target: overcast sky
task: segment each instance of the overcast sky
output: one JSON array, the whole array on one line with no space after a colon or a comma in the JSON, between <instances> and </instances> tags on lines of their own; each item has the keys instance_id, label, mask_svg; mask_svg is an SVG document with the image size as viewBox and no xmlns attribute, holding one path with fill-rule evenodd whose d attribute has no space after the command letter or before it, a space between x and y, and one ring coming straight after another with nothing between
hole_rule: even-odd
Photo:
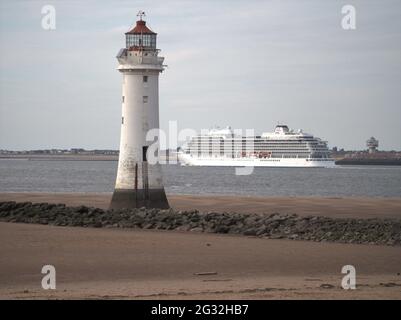
<instances>
[{"instance_id":1,"label":"overcast sky","mask_svg":"<svg viewBox=\"0 0 401 320\"><path fill-rule=\"evenodd\" d=\"M0 0L0 149L69 148L73 147L118 149L119 144L121 116L121 75L116 69L116 53L125 45L124 34L135 21L138 10L146 11L148 24L158 35L158 45L168 67L160 78L160 113L161 127L167 130L168 120L177 120L180 128L209 128L215 125L255 129L256 133L273 130L276 122L285 123L295 130L299 128L329 141L329 145L347 149L363 149L367 139L373 135L380 141L380 149L401 150L401 0L291 1L167 1L70 1ZM356 7L357 30L343 30L341 26L341 7L349 3ZM56 30L46 31L41 27L42 5L53 4L56 9Z\"/></svg>"}]
</instances>

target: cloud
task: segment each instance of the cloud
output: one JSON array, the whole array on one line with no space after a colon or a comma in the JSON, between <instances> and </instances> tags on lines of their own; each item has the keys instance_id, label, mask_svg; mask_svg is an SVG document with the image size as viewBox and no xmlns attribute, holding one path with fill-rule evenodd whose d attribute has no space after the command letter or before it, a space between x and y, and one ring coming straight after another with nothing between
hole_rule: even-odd
<instances>
[{"instance_id":1,"label":"cloud","mask_svg":"<svg viewBox=\"0 0 401 320\"><path fill-rule=\"evenodd\" d=\"M162 126L172 119L178 119L183 127L206 128L216 124L252 128L259 132L268 130L279 120L323 136L332 144L347 148L362 148L367 137L374 135L380 139L382 148L401 149L401 116L399 83L401 79L401 2L388 0L385 5L372 1L354 1L357 9L357 31L348 33L340 28L342 1L327 1L194 1L53 1L57 11L57 29L53 32L46 32L40 28L40 7L48 1L5 1L0 2L0 148L39 148L44 145L78 146L81 135L89 137L84 147L118 147L120 124L121 75L116 71L115 55L124 44L124 34L135 21L138 10L147 11L147 22L158 35L158 45L168 67L160 79L160 109ZM49 136L39 125L46 125L55 130L59 127L67 130L74 121L74 132ZM13 135L16 131L30 133L18 139ZM93 136L92 132L103 132L106 123L107 133ZM357 136L351 123L359 123Z\"/></svg>"}]
</instances>

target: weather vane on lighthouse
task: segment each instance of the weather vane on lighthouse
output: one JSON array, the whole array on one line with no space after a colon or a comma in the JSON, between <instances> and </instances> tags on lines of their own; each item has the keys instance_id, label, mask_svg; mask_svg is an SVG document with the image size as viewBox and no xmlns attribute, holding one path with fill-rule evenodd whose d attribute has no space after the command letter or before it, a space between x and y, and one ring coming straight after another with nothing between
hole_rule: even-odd
<instances>
[{"instance_id":1,"label":"weather vane on lighthouse","mask_svg":"<svg viewBox=\"0 0 401 320\"><path fill-rule=\"evenodd\" d=\"M146 17L146 16L145 12L140 10L137 15L140 19L142 22L142 17Z\"/></svg>"}]
</instances>

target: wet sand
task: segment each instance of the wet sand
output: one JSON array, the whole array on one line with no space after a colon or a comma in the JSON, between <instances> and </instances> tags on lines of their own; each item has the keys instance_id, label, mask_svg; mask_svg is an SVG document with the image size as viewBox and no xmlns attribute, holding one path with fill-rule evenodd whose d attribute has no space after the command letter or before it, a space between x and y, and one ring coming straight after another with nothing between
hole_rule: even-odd
<instances>
[{"instance_id":1,"label":"wet sand","mask_svg":"<svg viewBox=\"0 0 401 320\"><path fill-rule=\"evenodd\" d=\"M257 197L235 196L204 196L182 195L168 195L168 199L172 207L178 210L190 210L197 209L201 211L253 213L295 213L299 215L320 215L333 217L354 218L401 218L401 198L355 198L351 197L347 198L319 197ZM106 209L110 203L111 193L0 193L0 201L14 201L21 202L25 201L36 202L63 203L70 206L76 206L80 205L93 206Z\"/></svg>"},{"instance_id":2,"label":"wet sand","mask_svg":"<svg viewBox=\"0 0 401 320\"><path fill-rule=\"evenodd\" d=\"M401 299L401 248L397 247L323 243L283 240L270 240L238 236L138 230L100 229L0 223L0 298L35 299L40 298L163 299L307 299L318 299L335 298L341 299L388 298ZM341 267L347 264L355 265L357 273L357 290L346 290L341 289ZM48 291L41 289L41 267L49 263L56 267L57 289ZM216 273L208 275L196 275L205 272Z\"/></svg>"},{"instance_id":3,"label":"wet sand","mask_svg":"<svg viewBox=\"0 0 401 320\"><path fill-rule=\"evenodd\" d=\"M401 299L401 247L324 243L284 240L272 240L241 236L222 235L188 232L138 230L130 229L100 229L0 223L0 298L35 299L47 298L154 299L292 299L379 299L388 298ZM325 215L333 217L368 217L401 218L401 198L273 198L170 195L169 200L171 205L177 210L194 209L205 211L227 211L265 213L296 213L302 215ZM73 206L83 205L107 208L111 194L58 193L0 193L0 201L21 201L63 203ZM55 265L57 272L57 291L46 291L41 289L41 267L46 264ZM357 290L342 290L341 285L341 267L348 264L355 265L357 272ZM213 272L209 275L195 275L204 272Z\"/></svg>"}]
</instances>

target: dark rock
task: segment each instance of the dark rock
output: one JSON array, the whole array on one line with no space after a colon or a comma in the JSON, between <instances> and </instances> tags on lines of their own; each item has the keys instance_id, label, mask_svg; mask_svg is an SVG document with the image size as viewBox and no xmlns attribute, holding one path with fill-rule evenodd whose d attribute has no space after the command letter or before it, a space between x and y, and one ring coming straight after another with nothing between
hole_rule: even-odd
<instances>
[{"instance_id":1,"label":"dark rock","mask_svg":"<svg viewBox=\"0 0 401 320\"><path fill-rule=\"evenodd\" d=\"M217 226L215 229L215 233L222 233L224 234L229 232L230 228L228 226L220 225L221 226Z\"/></svg>"},{"instance_id":2,"label":"dark rock","mask_svg":"<svg viewBox=\"0 0 401 320\"><path fill-rule=\"evenodd\" d=\"M103 224L102 226L102 222L98 221L97 221L92 225L96 228L102 228Z\"/></svg>"},{"instance_id":3,"label":"dark rock","mask_svg":"<svg viewBox=\"0 0 401 320\"><path fill-rule=\"evenodd\" d=\"M258 231L254 228L250 228L246 230L243 233L244 235L249 236L256 236L257 232Z\"/></svg>"},{"instance_id":4,"label":"dark rock","mask_svg":"<svg viewBox=\"0 0 401 320\"><path fill-rule=\"evenodd\" d=\"M347 243L363 243L370 244L401 245L401 219L337 219L315 216L301 217L294 214L277 214L263 215L259 214L223 213L210 212L206 213L201 213L196 210L188 211L182 211L151 209L142 208L138 209L104 210L97 208L83 206L75 207L67 207L63 204L0 202L0 221L48 224L59 226L106 227L136 228L174 230L221 233L240 234L276 239L284 238L317 241L327 241Z\"/></svg>"},{"instance_id":5,"label":"dark rock","mask_svg":"<svg viewBox=\"0 0 401 320\"><path fill-rule=\"evenodd\" d=\"M75 211L75 212L83 214L84 213L88 213L89 209L88 207L84 206L80 206L76 208Z\"/></svg>"}]
</instances>

